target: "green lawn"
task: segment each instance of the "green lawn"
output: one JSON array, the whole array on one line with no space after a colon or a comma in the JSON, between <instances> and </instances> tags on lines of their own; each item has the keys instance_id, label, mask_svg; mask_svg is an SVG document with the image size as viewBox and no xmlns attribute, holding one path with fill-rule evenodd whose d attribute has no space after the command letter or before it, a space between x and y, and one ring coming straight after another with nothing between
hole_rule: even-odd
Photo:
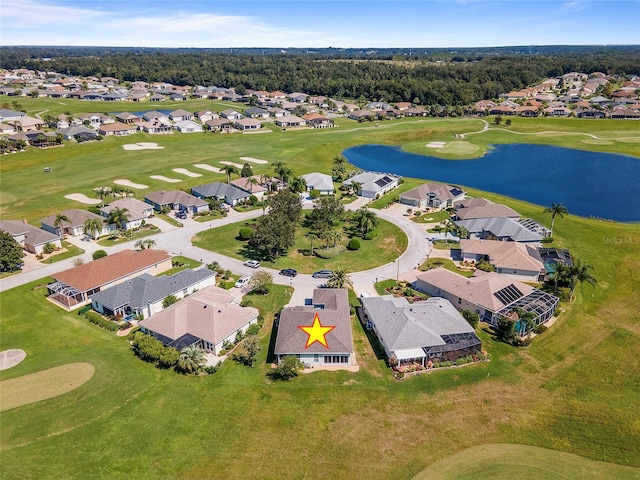
<instances>
[{"instance_id":1,"label":"green lawn","mask_svg":"<svg viewBox=\"0 0 640 480\"><path fill-rule=\"evenodd\" d=\"M427 260L418 268L423 271L428 270L432 268L442 267L453 272L469 277L473 276L474 271L472 270L463 269L459 268L454 264L452 260L444 258L437 257L435 258L431 258Z\"/></svg>"},{"instance_id":2,"label":"green lawn","mask_svg":"<svg viewBox=\"0 0 640 480\"><path fill-rule=\"evenodd\" d=\"M172 275L186 269L193 269L198 267L202 265L202 263L196 260L188 258L183 256L179 255L172 257L172 261L173 267L160 275Z\"/></svg>"},{"instance_id":3,"label":"green lawn","mask_svg":"<svg viewBox=\"0 0 640 480\"><path fill-rule=\"evenodd\" d=\"M85 252L84 250L66 241L62 241L62 245L67 251L52 255L48 258L40 262L42 263L53 263L70 258L77 256Z\"/></svg>"},{"instance_id":4,"label":"green lawn","mask_svg":"<svg viewBox=\"0 0 640 480\"><path fill-rule=\"evenodd\" d=\"M113 246L113 245L140 239L152 235L157 234L161 232L161 230L157 229L144 228L137 231L134 231L130 237L118 237L112 240L112 239L106 236L98 240L98 244L102 246Z\"/></svg>"},{"instance_id":5,"label":"green lawn","mask_svg":"<svg viewBox=\"0 0 640 480\"><path fill-rule=\"evenodd\" d=\"M445 210L441 210L441 211L429 213L424 213L418 217L413 215L412 221L419 223L432 223L441 222L451 218L450 214Z\"/></svg>"},{"instance_id":6,"label":"green lawn","mask_svg":"<svg viewBox=\"0 0 640 480\"><path fill-rule=\"evenodd\" d=\"M361 249L357 251L346 251L331 259L322 259L316 256L305 256L304 252L308 251L311 245L307 235L308 229L299 226L296 232L296 243L287 256L279 258L272 262L260 262L264 266L277 269L288 268L293 268L302 273L309 273L323 269L334 269L339 266L345 267L349 273L368 269L391 262L401 254L407 247L408 239L402 230L390 223L380 219L378 236L372 240L364 240L360 239ZM246 225L253 225L256 220L248 222L235 223L198 233L193 240L194 245L239 259L248 259L252 257L248 242L237 240L239 229ZM322 249L325 243L317 239L314 244L314 249ZM339 243L345 245L350 241L346 231Z\"/></svg>"},{"instance_id":7,"label":"green lawn","mask_svg":"<svg viewBox=\"0 0 640 480\"><path fill-rule=\"evenodd\" d=\"M161 219L174 226L178 227L182 227L184 226L182 222L178 221L176 218L166 214L158 213L156 211L155 216Z\"/></svg>"},{"instance_id":8,"label":"green lawn","mask_svg":"<svg viewBox=\"0 0 640 480\"><path fill-rule=\"evenodd\" d=\"M156 368L133 357L127 341L45 301L47 278L1 293L0 349L23 348L28 357L16 367L0 372L0 381L75 362L86 362L95 366L95 374L86 384L64 395L0 413L0 447L3 479L32 478L327 478L410 479L434 463L456 453L448 463L459 466L460 477L524 478L530 467L539 478L572 477L581 472L573 462L553 463L565 453L581 456L581 465L593 467L596 478L639 478L640 468L640 419L637 406L640 363L640 256L638 249L640 226L569 216L555 220L554 245L568 249L594 267L599 287L579 286L573 304L563 304L559 320L528 347L520 350L494 340L484 324L478 333L492 361L395 381L359 321L353 320L353 339L360 372L315 372L286 383L270 383L265 376L269 346L273 339L269 321L261 331L262 354L253 370L227 361L215 375L190 378ZM426 119L422 122L385 122L380 128L345 122L330 131L273 132L266 135L176 135L161 137L145 135L5 156L0 166L2 176L1 217L36 220L78 204L63 197L77 191L92 196L91 188L123 177L149 185L149 190L135 191L138 198L151 189L166 189L168 184L148 178L153 174L173 176L172 168L237 159L241 156L287 161L297 174L313 171L329 172L332 158L349 145L372 143L394 145L425 154L425 142L453 140L453 134L478 130L483 126L478 119ZM636 136L637 122L517 118L509 130L534 133L549 130L567 131L567 136L522 136L496 130L464 139L483 148L491 144L519 141L640 155L640 144L618 142L616 138ZM514 452L512 462L494 460L489 453L471 454L467 449L487 444L515 444L552 449L560 454L535 453L536 464L513 470L513 464L524 456ZM525 216L549 226L550 218L540 206L469 188L469 193L507 204ZM120 145L141 141L159 142L165 150L125 152ZM286 299L275 289L272 297L252 298L274 313ZM225 178L203 170L201 179L182 179L179 189ZM588 144L575 132L587 132L612 139L609 145ZM23 99L29 112L68 107ZM637 467L620 469L613 465L597 468L591 460ZM78 103L85 110L101 108L90 102ZM54 171L44 176L41 166L52 164ZM444 466L431 478L446 478ZM257 173L269 171L270 166L255 166Z\"/></svg>"}]
</instances>

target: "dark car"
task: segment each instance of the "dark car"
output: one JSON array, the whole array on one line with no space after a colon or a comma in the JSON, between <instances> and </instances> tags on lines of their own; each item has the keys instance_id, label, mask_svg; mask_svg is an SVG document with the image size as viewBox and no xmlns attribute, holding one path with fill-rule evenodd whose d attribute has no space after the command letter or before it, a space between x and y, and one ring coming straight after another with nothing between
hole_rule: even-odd
<instances>
[{"instance_id":1,"label":"dark car","mask_svg":"<svg viewBox=\"0 0 640 480\"><path fill-rule=\"evenodd\" d=\"M295 269L284 269L279 272L280 274L281 275L291 277L296 277L298 273Z\"/></svg>"},{"instance_id":2,"label":"dark car","mask_svg":"<svg viewBox=\"0 0 640 480\"><path fill-rule=\"evenodd\" d=\"M176 212L175 216L180 219L187 219L188 217L187 212L185 211L180 211Z\"/></svg>"},{"instance_id":3,"label":"dark car","mask_svg":"<svg viewBox=\"0 0 640 480\"><path fill-rule=\"evenodd\" d=\"M332 276L333 272L330 270L323 270L315 272L314 272L312 276L314 278L329 278Z\"/></svg>"}]
</instances>

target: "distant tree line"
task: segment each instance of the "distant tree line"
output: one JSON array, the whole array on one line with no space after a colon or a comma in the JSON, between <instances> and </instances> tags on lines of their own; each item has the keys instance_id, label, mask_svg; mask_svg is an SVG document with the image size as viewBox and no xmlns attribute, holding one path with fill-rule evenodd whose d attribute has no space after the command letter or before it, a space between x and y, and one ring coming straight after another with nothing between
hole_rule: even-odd
<instances>
[{"instance_id":1,"label":"distant tree line","mask_svg":"<svg viewBox=\"0 0 640 480\"><path fill-rule=\"evenodd\" d=\"M302 92L339 98L411 102L426 105L465 105L481 99L495 98L502 93L523 88L551 76L557 76L573 71L588 73L599 71L609 74L626 75L640 75L640 47L562 49L558 47L549 54L510 53L469 50L454 53L443 51L423 54L391 53L357 56L352 50L338 51L332 54L272 53L265 55L250 49L251 54L224 53L219 50L176 49L172 50L64 48L5 47L0 50L0 68L24 68L53 71L69 75L115 77L125 82L140 81L160 81L180 85L211 85L273 91Z\"/></svg>"}]
</instances>

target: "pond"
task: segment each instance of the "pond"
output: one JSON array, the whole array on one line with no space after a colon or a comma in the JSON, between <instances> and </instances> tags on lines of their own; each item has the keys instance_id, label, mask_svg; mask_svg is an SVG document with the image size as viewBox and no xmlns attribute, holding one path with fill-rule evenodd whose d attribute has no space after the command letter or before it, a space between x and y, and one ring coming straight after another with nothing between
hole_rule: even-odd
<instances>
[{"instance_id":1,"label":"pond","mask_svg":"<svg viewBox=\"0 0 640 480\"><path fill-rule=\"evenodd\" d=\"M592 152L549 146L525 144L496 145L483 157L465 160L447 160L431 156L408 153L397 147L367 145L349 148L342 153L354 165L361 169L398 174L402 176L426 179L475 188L523 200L546 207L555 202L564 204L571 214L587 217L594 217L626 222L640 222L640 158L617 154Z\"/></svg>"}]
</instances>

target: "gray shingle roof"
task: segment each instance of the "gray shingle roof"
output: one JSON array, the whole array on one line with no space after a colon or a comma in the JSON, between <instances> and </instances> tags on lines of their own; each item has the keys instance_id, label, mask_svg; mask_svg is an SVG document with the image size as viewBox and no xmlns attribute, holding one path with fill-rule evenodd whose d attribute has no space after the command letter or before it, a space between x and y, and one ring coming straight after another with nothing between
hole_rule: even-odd
<instances>
[{"instance_id":1,"label":"gray shingle roof","mask_svg":"<svg viewBox=\"0 0 640 480\"><path fill-rule=\"evenodd\" d=\"M533 242L542 240L542 235L529 230L518 222L511 218L503 217L494 217L490 218L481 218L455 221L456 225L465 227L471 234L482 232L490 232L498 238L503 238L507 237L514 241L523 242Z\"/></svg>"},{"instance_id":2,"label":"gray shingle roof","mask_svg":"<svg viewBox=\"0 0 640 480\"><path fill-rule=\"evenodd\" d=\"M329 353L353 353L353 346L348 295L346 289L315 289L313 293L313 305L289 307L284 309L280 316L274 353L281 355L288 354L316 353L320 354ZM308 336L299 326L312 326L316 312L319 316L320 321L323 326L334 326L335 328L326 334L327 348L317 342L305 348Z\"/></svg>"},{"instance_id":3,"label":"gray shingle roof","mask_svg":"<svg viewBox=\"0 0 640 480\"><path fill-rule=\"evenodd\" d=\"M185 192L178 190L171 190L169 191L156 191L145 195L145 200L148 200L159 205L165 205L177 203L190 207L193 206L198 206L207 205L207 202Z\"/></svg>"},{"instance_id":4,"label":"gray shingle roof","mask_svg":"<svg viewBox=\"0 0 640 480\"><path fill-rule=\"evenodd\" d=\"M410 304L403 298L397 298L387 295L382 297L365 297L361 300L370 320L389 349L393 350L417 348L421 348L446 344L441 336L465 333L473 333L474 329L469 324L446 299L433 297L427 300Z\"/></svg>"},{"instance_id":5,"label":"gray shingle roof","mask_svg":"<svg viewBox=\"0 0 640 480\"><path fill-rule=\"evenodd\" d=\"M96 293L90 297L109 309L114 310L127 304L133 309L141 309L150 303L154 303L206 279L215 276L215 272L204 268L199 270L186 269L171 276L155 277L147 273Z\"/></svg>"},{"instance_id":6,"label":"gray shingle roof","mask_svg":"<svg viewBox=\"0 0 640 480\"><path fill-rule=\"evenodd\" d=\"M226 183L218 182L213 182L205 185L197 186L192 188L193 193L204 198L219 197L223 197L234 200L246 198L250 196L248 193L232 185L227 185Z\"/></svg>"}]
</instances>

